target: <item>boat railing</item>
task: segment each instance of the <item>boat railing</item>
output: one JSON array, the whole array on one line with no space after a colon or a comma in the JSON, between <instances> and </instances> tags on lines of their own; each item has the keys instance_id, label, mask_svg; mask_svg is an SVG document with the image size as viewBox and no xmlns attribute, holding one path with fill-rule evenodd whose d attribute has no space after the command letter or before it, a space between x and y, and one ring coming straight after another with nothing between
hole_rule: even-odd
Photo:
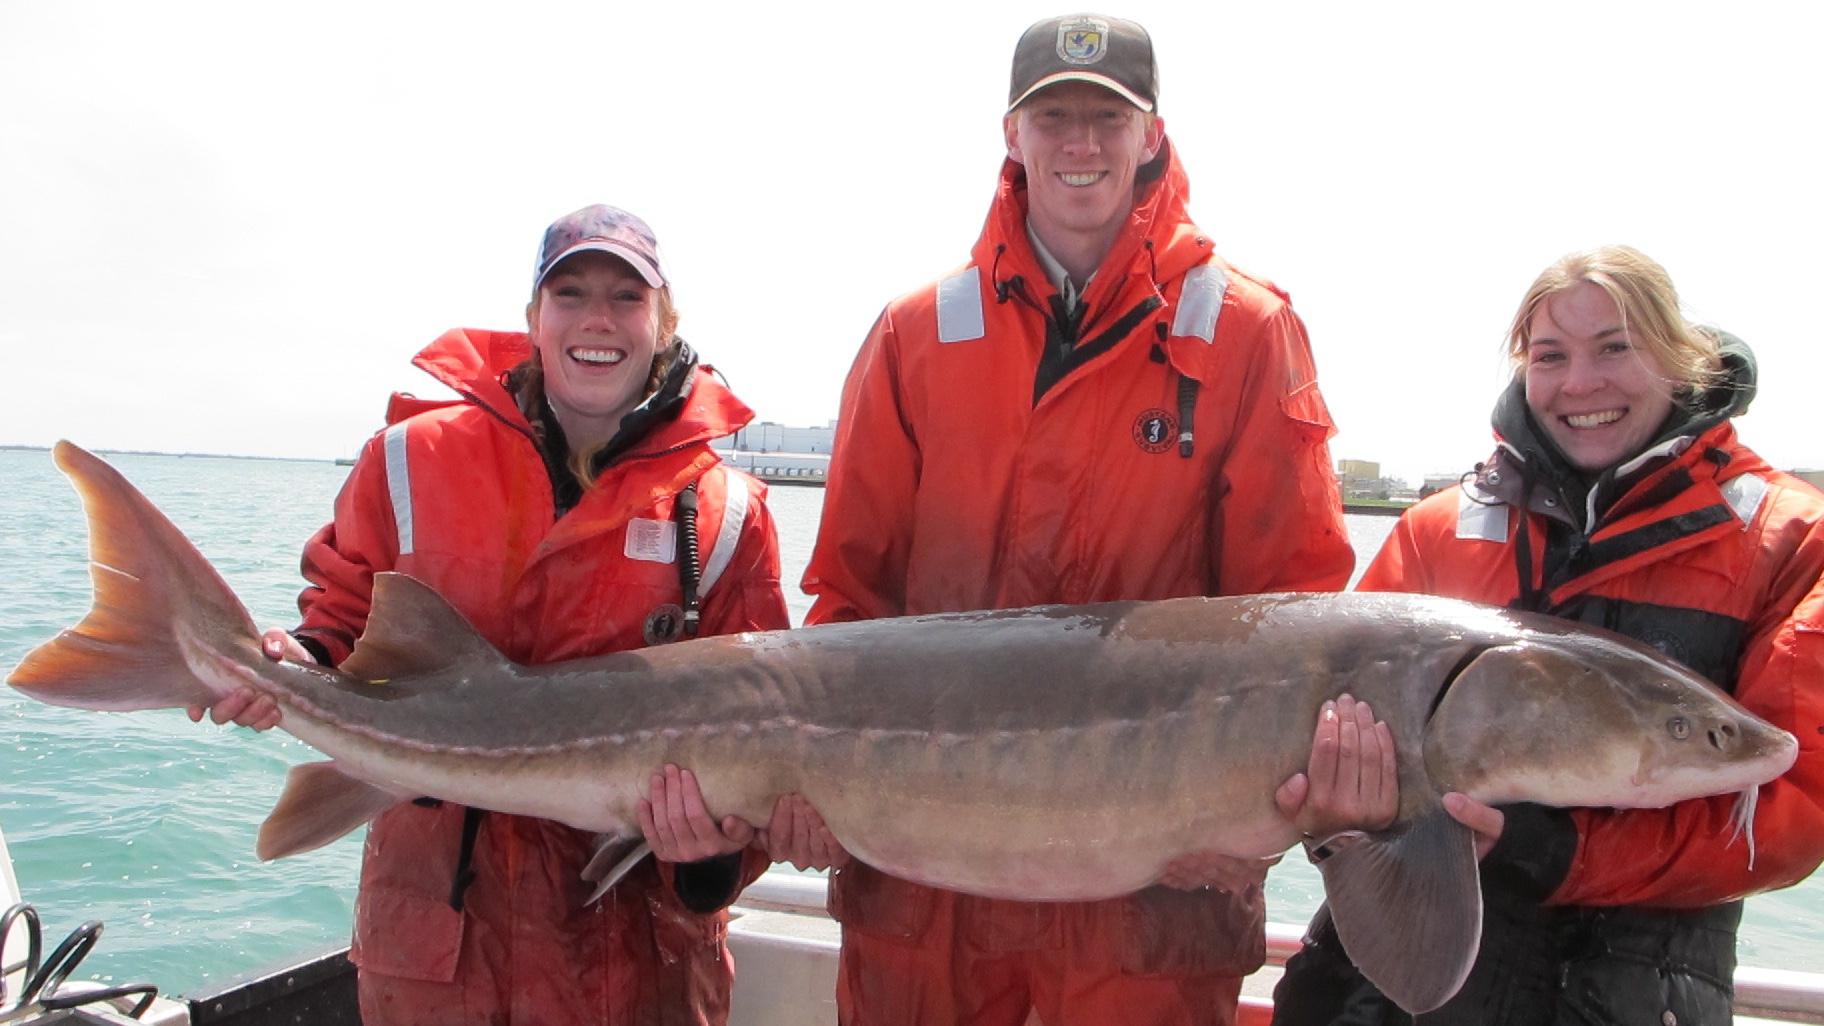
<instances>
[{"instance_id":1,"label":"boat railing","mask_svg":"<svg viewBox=\"0 0 1824 1026\"><path fill-rule=\"evenodd\" d=\"M1747 1018L1783 1023L1824 1024L1824 973L1742 967L1735 974L1735 1008L1738 1024ZM736 910L750 909L827 919L826 902L827 879L823 877L776 869L768 872L743 892ZM1267 926L1267 965L1280 968L1300 947L1303 927L1271 922ZM835 926L832 922L828 939L794 936L785 942L791 945L828 944L833 958Z\"/></svg>"}]
</instances>

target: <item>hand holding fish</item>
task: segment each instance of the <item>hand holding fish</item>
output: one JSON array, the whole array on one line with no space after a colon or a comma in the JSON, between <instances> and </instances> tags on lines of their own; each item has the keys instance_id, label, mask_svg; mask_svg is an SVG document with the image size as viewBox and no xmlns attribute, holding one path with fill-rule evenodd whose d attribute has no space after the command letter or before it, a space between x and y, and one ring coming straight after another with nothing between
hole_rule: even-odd
<instances>
[{"instance_id":1,"label":"hand holding fish","mask_svg":"<svg viewBox=\"0 0 1824 1026\"><path fill-rule=\"evenodd\" d=\"M200 722L206 712L217 725L231 722L260 731L268 730L280 724L281 712L277 702L272 696L260 694L250 687L244 686L209 706L194 704L185 709L193 722ZM312 665L318 662L295 638L282 628L275 627L266 629L261 638L262 651L269 659Z\"/></svg>"},{"instance_id":2,"label":"hand holding fish","mask_svg":"<svg viewBox=\"0 0 1824 1026\"><path fill-rule=\"evenodd\" d=\"M1323 706L1314 733L1308 769L1288 779L1274 795L1281 812L1308 836L1325 837L1345 829L1382 829L1393 821L1398 809L1397 760L1391 733L1385 723L1376 721L1371 706L1345 694ZM1279 861L1278 855L1267 859L1240 858L1213 852L1195 852L1182 855L1168 864L1158 883L1184 890L1212 887L1227 893L1263 883L1268 869Z\"/></svg>"},{"instance_id":3,"label":"hand holding fish","mask_svg":"<svg viewBox=\"0 0 1824 1026\"><path fill-rule=\"evenodd\" d=\"M745 820L736 816L726 816L719 825L708 812L695 774L668 763L664 769L651 775L649 797L640 800L638 811L640 826L653 855L661 861L677 863L694 862L739 851L753 840L756 830Z\"/></svg>"},{"instance_id":4,"label":"hand holding fish","mask_svg":"<svg viewBox=\"0 0 1824 1026\"><path fill-rule=\"evenodd\" d=\"M1371 705L1345 694L1322 706L1314 733L1308 770L1287 780L1274 796L1281 812L1307 837L1324 838L1345 830L1382 830L1393 823L1399 807L1397 754L1389 727L1375 719Z\"/></svg>"},{"instance_id":5,"label":"hand holding fish","mask_svg":"<svg viewBox=\"0 0 1824 1026\"><path fill-rule=\"evenodd\" d=\"M827 828L819 813L803 796L795 793L783 795L776 802L768 826L758 832L758 840L774 862L788 862L798 869L838 869L850 863L850 855Z\"/></svg>"},{"instance_id":6,"label":"hand holding fish","mask_svg":"<svg viewBox=\"0 0 1824 1026\"><path fill-rule=\"evenodd\" d=\"M1448 792L1442 798L1442 803L1447 813L1474 833L1477 860L1485 858L1498 841L1503 831L1505 817L1501 811L1459 792Z\"/></svg>"}]
</instances>

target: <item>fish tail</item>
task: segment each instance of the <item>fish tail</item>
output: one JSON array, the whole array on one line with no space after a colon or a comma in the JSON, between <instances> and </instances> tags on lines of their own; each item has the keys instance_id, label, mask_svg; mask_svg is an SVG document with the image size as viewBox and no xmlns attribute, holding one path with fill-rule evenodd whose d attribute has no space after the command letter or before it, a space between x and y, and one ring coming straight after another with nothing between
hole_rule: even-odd
<instances>
[{"instance_id":1,"label":"fish tail","mask_svg":"<svg viewBox=\"0 0 1824 1026\"><path fill-rule=\"evenodd\" d=\"M234 664L248 665L247 654L260 658L258 633L249 614L223 579L174 524L111 465L65 440L54 447L53 460L71 479L82 500L89 524L93 605L84 620L28 653L7 678L10 686L49 704L104 710L129 710L211 704L246 679L228 669Z\"/></svg>"}]
</instances>

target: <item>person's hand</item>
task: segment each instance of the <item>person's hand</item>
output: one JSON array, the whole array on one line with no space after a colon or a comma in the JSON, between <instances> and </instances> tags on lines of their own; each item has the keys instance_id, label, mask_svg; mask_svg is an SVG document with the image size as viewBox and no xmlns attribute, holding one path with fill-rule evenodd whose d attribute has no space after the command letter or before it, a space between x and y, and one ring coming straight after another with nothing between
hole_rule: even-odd
<instances>
[{"instance_id":1,"label":"person's hand","mask_svg":"<svg viewBox=\"0 0 1824 1026\"><path fill-rule=\"evenodd\" d=\"M1167 865L1158 881L1161 885L1182 890L1212 889L1225 893L1236 893L1264 883L1268 870L1280 861L1279 855L1261 859L1240 857L1214 852L1192 852L1180 856Z\"/></svg>"},{"instance_id":2,"label":"person's hand","mask_svg":"<svg viewBox=\"0 0 1824 1026\"><path fill-rule=\"evenodd\" d=\"M267 658L276 661L286 661L308 665L319 665L315 657L292 634L281 628L273 627L264 631L261 637L262 652Z\"/></svg>"},{"instance_id":3,"label":"person's hand","mask_svg":"<svg viewBox=\"0 0 1824 1026\"><path fill-rule=\"evenodd\" d=\"M1441 801L1447 813L1474 833L1477 859L1482 860L1495 845L1503 832L1505 817L1501 811L1476 800L1460 792L1446 792Z\"/></svg>"},{"instance_id":4,"label":"person's hand","mask_svg":"<svg viewBox=\"0 0 1824 1026\"><path fill-rule=\"evenodd\" d=\"M718 824L708 811L694 773L668 763L661 772L652 773L649 783L649 797L640 800L638 812L641 829L654 856L662 861L677 863L694 862L739 851L754 839L755 829L741 817L727 816Z\"/></svg>"},{"instance_id":5,"label":"person's hand","mask_svg":"<svg viewBox=\"0 0 1824 1026\"><path fill-rule=\"evenodd\" d=\"M187 707L186 711L192 722L200 722L206 712L217 725L231 722L260 731L271 729L281 722L281 711L276 699L243 685L211 705L196 704ZM269 628L261 635L262 652L270 659L317 665L315 658L292 636L281 628Z\"/></svg>"},{"instance_id":6,"label":"person's hand","mask_svg":"<svg viewBox=\"0 0 1824 1026\"><path fill-rule=\"evenodd\" d=\"M817 810L799 793L784 794L777 800L768 826L760 831L757 839L774 862L788 862L798 869L839 869L851 862L851 857L828 829Z\"/></svg>"},{"instance_id":7,"label":"person's hand","mask_svg":"<svg viewBox=\"0 0 1824 1026\"><path fill-rule=\"evenodd\" d=\"M1374 719L1372 708L1346 694L1322 707L1314 733L1308 771L1289 778L1276 792L1278 809L1307 837L1324 838L1346 830L1379 830L1391 825L1398 811L1398 778L1396 753L1390 728Z\"/></svg>"}]
</instances>

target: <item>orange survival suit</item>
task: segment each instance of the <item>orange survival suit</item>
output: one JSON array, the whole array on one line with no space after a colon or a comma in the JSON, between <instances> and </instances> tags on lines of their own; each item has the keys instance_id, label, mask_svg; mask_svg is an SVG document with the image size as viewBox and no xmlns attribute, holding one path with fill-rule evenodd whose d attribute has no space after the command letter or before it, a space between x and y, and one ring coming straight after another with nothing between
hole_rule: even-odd
<instances>
[{"instance_id":1,"label":"orange survival suit","mask_svg":"<svg viewBox=\"0 0 1824 1026\"><path fill-rule=\"evenodd\" d=\"M1142 172L1136 206L1074 312L1066 308L1027 241L1025 170L1010 160L969 265L888 305L861 348L845 386L819 537L803 584L816 599L808 623L1036 604L1341 588L1353 567L1326 443L1334 429L1318 389L1305 329L1282 292L1223 263L1186 213L1187 178L1168 145ZM1035 904L960 896L898 880L856 863L832 881L832 911L844 924L838 1011L844 1023L1021 1023L1032 1005L1047 1022L1226 1022L1234 1013L1237 978L1260 966L1264 951L1261 897L1153 888L1122 899L1080 904Z\"/></svg>"},{"instance_id":2,"label":"orange survival suit","mask_svg":"<svg viewBox=\"0 0 1824 1026\"><path fill-rule=\"evenodd\" d=\"M428 403L396 395L387 428L368 442L336 502L335 519L306 546L299 640L333 663L345 658L367 619L373 572L403 570L437 589L510 659L536 665L634 648L674 631L681 601L674 504L679 493L695 481L702 563L701 634L787 627L775 532L760 483L722 464L708 443L747 423L752 413L703 368L683 344L664 385L627 419L592 487L564 497L562 470L549 470L535 430L506 386L508 371L530 355L524 334L455 330L434 341L414 362L462 395L462 401ZM732 977L722 907L767 864L761 855L660 869L649 858L596 904L583 905L591 889L579 876L593 849L591 836L557 823L423 802L398 804L375 820L367 836L351 958L358 966L362 1019L374 1024L513 1023L710 1024L726 1021ZM697 912L680 900L695 880Z\"/></svg>"},{"instance_id":3,"label":"orange survival suit","mask_svg":"<svg viewBox=\"0 0 1824 1026\"><path fill-rule=\"evenodd\" d=\"M1426 593L1541 611L1617 631L1652 645L1703 674L1749 709L1797 736L1801 752L1793 769L1758 790L1750 842L1735 835L1736 796L1725 795L1647 810L1553 809L1527 804L1508 806L1503 834L1481 865L1485 910L1482 949L1462 991L1421 1023L1508 1026L1537 1023L1728 1022L1742 896L1800 882L1824 860L1824 514L1824 498L1812 487L1772 468L1737 440L1730 418L1745 411L1754 393L1754 365L1745 345L1724 335L1726 381L1692 400L1640 455L1585 486L1525 410L1523 382L1515 381L1496 406L1498 450L1466 486L1444 490L1407 511L1360 583L1361 589ZM1338 1023L1411 1023L1356 973L1321 914L1304 950L1290 961L1275 1002L1275 1023L1292 1026Z\"/></svg>"}]
</instances>

